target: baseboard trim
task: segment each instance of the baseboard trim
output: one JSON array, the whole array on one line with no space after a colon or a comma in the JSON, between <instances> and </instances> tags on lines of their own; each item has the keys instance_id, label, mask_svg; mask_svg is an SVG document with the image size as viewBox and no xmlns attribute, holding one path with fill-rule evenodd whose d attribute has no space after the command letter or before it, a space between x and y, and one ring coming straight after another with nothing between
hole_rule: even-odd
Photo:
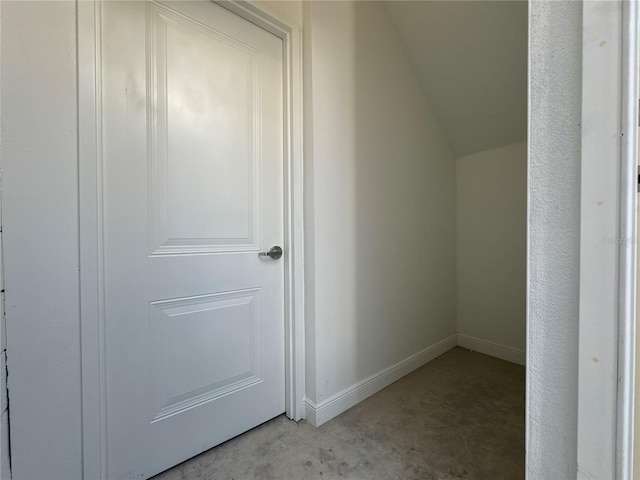
<instances>
[{"instance_id":1,"label":"baseboard trim","mask_svg":"<svg viewBox=\"0 0 640 480\"><path fill-rule=\"evenodd\" d=\"M396 364L378 372L317 404L305 398L305 419L313 425L318 427L401 378L416 369L457 346L457 335L453 334L437 343L407 358Z\"/></svg>"},{"instance_id":2,"label":"baseboard trim","mask_svg":"<svg viewBox=\"0 0 640 480\"><path fill-rule=\"evenodd\" d=\"M457 345L471 350L524 366L526 362L526 355L525 351L506 346L474 337L457 333Z\"/></svg>"}]
</instances>

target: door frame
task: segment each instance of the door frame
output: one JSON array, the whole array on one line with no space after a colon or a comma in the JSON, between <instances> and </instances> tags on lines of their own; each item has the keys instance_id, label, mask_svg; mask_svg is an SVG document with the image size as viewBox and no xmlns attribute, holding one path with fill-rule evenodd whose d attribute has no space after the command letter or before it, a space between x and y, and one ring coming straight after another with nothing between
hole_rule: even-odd
<instances>
[{"instance_id":1,"label":"door frame","mask_svg":"<svg viewBox=\"0 0 640 480\"><path fill-rule=\"evenodd\" d=\"M609 2L587 2L583 5L582 86L582 117L580 295L578 377L577 460L578 478L612 478L632 480L633 473L636 306L637 205L638 85L638 8L636 3L623 1Z\"/></svg>"},{"instance_id":2,"label":"door frame","mask_svg":"<svg viewBox=\"0 0 640 480\"><path fill-rule=\"evenodd\" d=\"M619 254L618 262L620 270L619 276L618 315L618 392L616 400L616 450L615 467L616 479L633 480L634 474L634 445L637 440L634 436L636 370L637 300L636 296L638 277L637 265L638 245L638 226L637 222L638 204L638 125L640 120L639 89L640 48L638 48L640 20L637 2L622 2L621 26L622 40L622 96L620 117L622 126L621 144L620 239L630 239L622 243Z\"/></svg>"},{"instance_id":3,"label":"door frame","mask_svg":"<svg viewBox=\"0 0 640 480\"><path fill-rule=\"evenodd\" d=\"M78 109L80 284L81 369L82 389L82 465L84 478L105 478L106 466L106 376L104 324L104 260L101 119L101 0L77 2L78 26ZM263 11L259 4L232 0L216 3L282 39L283 45L284 191L285 244L289 253L285 258L284 300L285 305L285 405L287 417L297 421L304 417L304 254L303 243L302 47L300 26L276 13Z\"/></svg>"}]
</instances>

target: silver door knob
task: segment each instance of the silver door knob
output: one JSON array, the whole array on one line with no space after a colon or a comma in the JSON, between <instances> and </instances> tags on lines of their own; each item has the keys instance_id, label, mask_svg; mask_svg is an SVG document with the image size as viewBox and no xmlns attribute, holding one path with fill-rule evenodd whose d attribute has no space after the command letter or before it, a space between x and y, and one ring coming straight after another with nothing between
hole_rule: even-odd
<instances>
[{"instance_id":1,"label":"silver door knob","mask_svg":"<svg viewBox=\"0 0 640 480\"><path fill-rule=\"evenodd\" d=\"M261 257L265 257L267 256L272 259L276 260L282 257L283 253L282 247L278 246L274 246L270 248L268 252L260 252L257 254Z\"/></svg>"}]
</instances>

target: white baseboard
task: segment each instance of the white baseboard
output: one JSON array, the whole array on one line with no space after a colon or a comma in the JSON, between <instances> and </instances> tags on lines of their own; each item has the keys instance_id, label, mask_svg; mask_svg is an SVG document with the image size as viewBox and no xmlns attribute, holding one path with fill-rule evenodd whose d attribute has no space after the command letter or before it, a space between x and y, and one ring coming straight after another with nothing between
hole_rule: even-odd
<instances>
[{"instance_id":1,"label":"white baseboard","mask_svg":"<svg viewBox=\"0 0 640 480\"><path fill-rule=\"evenodd\" d=\"M466 335L457 333L457 345L481 353L498 358L521 365L525 365L526 359L525 351L502 345Z\"/></svg>"},{"instance_id":2,"label":"white baseboard","mask_svg":"<svg viewBox=\"0 0 640 480\"><path fill-rule=\"evenodd\" d=\"M308 399L305 399L305 419L313 425L317 427L325 423L370 396L442 354L457 346L457 335L454 334L394 365L374 374L367 378L316 404Z\"/></svg>"}]
</instances>

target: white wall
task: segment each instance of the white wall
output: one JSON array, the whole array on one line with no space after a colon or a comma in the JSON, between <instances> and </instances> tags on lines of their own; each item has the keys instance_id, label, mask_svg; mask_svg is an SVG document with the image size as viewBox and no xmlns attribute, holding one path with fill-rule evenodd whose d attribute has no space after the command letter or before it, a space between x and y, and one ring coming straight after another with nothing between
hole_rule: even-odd
<instances>
[{"instance_id":1,"label":"white wall","mask_svg":"<svg viewBox=\"0 0 640 480\"><path fill-rule=\"evenodd\" d=\"M404 46L456 157L496 148L525 140L527 127L527 1L394 1L384 2L392 20L397 27Z\"/></svg>"},{"instance_id":2,"label":"white wall","mask_svg":"<svg viewBox=\"0 0 640 480\"><path fill-rule=\"evenodd\" d=\"M304 106L314 117L307 116L307 149L311 151L307 163L307 207L314 212L307 216L306 239L315 246L315 258L309 257L307 337L312 344L307 351L316 370L307 375L307 394L313 411L337 402L350 407L347 397L358 399L376 389L353 391L363 381L445 339L454 342L455 326L455 164L434 114L427 102L382 4L375 2L304 2L305 29L311 42L306 74L310 102ZM317 424L331 416L318 415ZM332 415L343 409L335 404Z\"/></svg>"},{"instance_id":3,"label":"white wall","mask_svg":"<svg viewBox=\"0 0 640 480\"><path fill-rule=\"evenodd\" d=\"M295 0L250 0L248 1L265 12L277 18L285 21L290 24L301 26L302 24L302 2Z\"/></svg>"},{"instance_id":4,"label":"white wall","mask_svg":"<svg viewBox=\"0 0 640 480\"><path fill-rule=\"evenodd\" d=\"M457 324L460 343L465 346L523 364L526 344L526 278L527 156L526 141L510 145L461 157L456 160L457 188L457 273L458 311Z\"/></svg>"},{"instance_id":5,"label":"white wall","mask_svg":"<svg viewBox=\"0 0 640 480\"><path fill-rule=\"evenodd\" d=\"M3 222L9 376L13 479L73 479L81 477L80 371L78 251L76 39L75 32L76 24L74 1L54 2L3 2L1 24L1 86L2 136L1 141Z\"/></svg>"},{"instance_id":6,"label":"white wall","mask_svg":"<svg viewBox=\"0 0 640 480\"><path fill-rule=\"evenodd\" d=\"M10 467L9 430L9 417L8 400L6 384L6 327L4 307L4 281L2 259L2 217L1 206L2 202L1 187L2 180L1 173L2 159L0 153L0 480L8 480L11 474ZM0 23L0 52L1 48L1 21ZM1 15L2 6L0 2L0 17ZM0 139L3 131L0 127ZM0 111L0 126L1 124L1 109ZM1 84L1 73L0 75L0 86Z\"/></svg>"},{"instance_id":7,"label":"white wall","mask_svg":"<svg viewBox=\"0 0 640 480\"><path fill-rule=\"evenodd\" d=\"M529 204L528 259L527 440L527 479L561 479L576 478L577 444L578 315L579 311L580 189L582 26L582 2L564 1L534 1L530 4L529 145L528 188Z\"/></svg>"}]
</instances>

